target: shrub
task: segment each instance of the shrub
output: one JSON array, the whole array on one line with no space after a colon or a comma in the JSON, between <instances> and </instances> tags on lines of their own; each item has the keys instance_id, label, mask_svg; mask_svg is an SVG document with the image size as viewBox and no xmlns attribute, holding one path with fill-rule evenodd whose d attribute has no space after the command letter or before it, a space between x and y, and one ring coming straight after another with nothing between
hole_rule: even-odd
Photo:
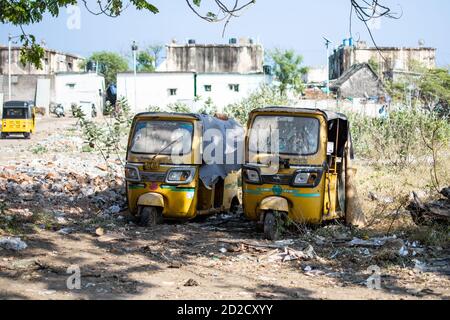
<instances>
[{"instance_id":1,"label":"shrub","mask_svg":"<svg viewBox=\"0 0 450 320\"><path fill-rule=\"evenodd\" d=\"M276 106L285 105L289 103L288 98L284 95L280 95L277 90L272 87L266 86L262 86L261 88L254 92L247 98L237 103L229 105L224 110L227 115L234 118L242 124L245 125L248 119L248 115L252 110L268 106Z\"/></svg>"},{"instance_id":2,"label":"shrub","mask_svg":"<svg viewBox=\"0 0 450 320\"><path fill-rule=\"evenodd\" d=\"M450 139L450 126L449 122L435 114L416 109L410 110L403 110L390 113L387 118L369 118L356 114L349 114L352 128L352 135L354 147L357 155L362 158L387 161L391 164L399 166L405 166L429 154L430 149L448 147Z\"/></svg>"}]
</instances>

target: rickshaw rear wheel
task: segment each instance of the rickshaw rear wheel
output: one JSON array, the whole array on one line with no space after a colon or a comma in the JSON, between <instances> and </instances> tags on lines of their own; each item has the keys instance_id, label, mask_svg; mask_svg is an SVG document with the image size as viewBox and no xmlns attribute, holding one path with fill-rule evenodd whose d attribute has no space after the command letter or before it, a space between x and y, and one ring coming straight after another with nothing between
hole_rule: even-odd
<instances>
[{"instance_id":1,"label":"rickshaw rear wheel","mask_svg":"<svg viewBox=\"0 0 450 320\"><path fill-rule=\"evenodd\" d=\"M1 139L6 139L7 138L7 134L5 133L1 133Z\"/></svg>"},{"instance_id":2,"label":"rickshaw rear wheel","mask_svg":"<svg viewBox=\"0 0 450 320\"><path fill-rule=\"evenodd\" d=\"M27 132L28 133L24 133L24 138L26 139L30 139L31 138L31 134Z\"/></svg>"},{"instance_id":3,"label":"rickshaw rear wheel","mask_svg":"<svg viewBox=\"0 0 450 320\"><path fill-rule=\"evenodd\" d=\"M144 227L153 226L154 226L161 223L162 221L162 216L161 214L156 207L151 207L145 206L147 207L142 207L140 215L140 225Z\"/></svg>"},{"instance_id":4,"label":"rickshaw rear wheel","mask_svg":"<svg viewBox=\"0 0 450 320\"><path fill-rule=\"evenodd\" d=\"M276 214L273 212L267 212L264 219L264 235L266 239L274 241L278 240L281 236L281 232L279 223L280 223L278 218L277 220Z\"/></svg>"}]
</instances>

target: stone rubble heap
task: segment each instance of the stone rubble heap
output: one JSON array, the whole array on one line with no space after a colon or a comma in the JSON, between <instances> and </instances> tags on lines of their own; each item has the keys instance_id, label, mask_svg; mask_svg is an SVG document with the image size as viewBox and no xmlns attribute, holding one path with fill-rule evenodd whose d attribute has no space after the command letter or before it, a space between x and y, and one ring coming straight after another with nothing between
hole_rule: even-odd
<instances>
[{"instance_id":1,"label":"stone rubble heap","mask_svg":"<svg viewBox=\"0 0 450 320\"><path fill-rule=\"evenodd\" d=\"M107 214L116 214L126 208L126 200L122 166L116 163L109 163L110 171L105 164L94 160L73 160L67 157L55 157L52 161L36 159L27 163L17 163L0 168L0 200L12 203L21 203L25 202L46 208L52 205L68 205L73 206L85 203L92 204Z\"/></svg>"}]
</instances>

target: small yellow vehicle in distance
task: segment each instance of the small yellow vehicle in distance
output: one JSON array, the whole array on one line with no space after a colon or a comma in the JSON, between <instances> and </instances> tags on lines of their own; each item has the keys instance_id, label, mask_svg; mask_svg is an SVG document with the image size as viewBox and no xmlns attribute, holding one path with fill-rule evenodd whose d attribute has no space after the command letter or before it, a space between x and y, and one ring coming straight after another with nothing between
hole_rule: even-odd
<instances>
[{"instance_id":1,"label":"small yellow vehicle in distance","mask_svg":"<svg viewBox=\"0 0 450 320\"><path fill-rule=\"evenodd\" d=\"M22 134L26 139L30 139L31 134L35 132L36 124L36 116L35 111L34 104L28 101L8 101L4 103L3 108L1 126L1 139L7 138L9 135Z\"/></svg>"},{"instance_id":2,"label":"small yellow vehicle in distance","mask_svg":"<svg viewBox=\"0 0 450 320\"><path fill-rule=\"evenodd\" d=\"M263 227L265 237L272 240L279 238L283 229L280 225L288 221L303 224L319 224L325 221L341 218L348 218L347 200L349 189L346 180L349 176L348 170L352 156L350 125L346 116L342 114L323 110L282 107L269 107L252 111L249 117L247 134L245 140L245 163L242 170L243 178L243 207L245 216L249 219L256 221Z\"/></svg>"},{"instance_id":3,"label":"small yellow vehicle in distance","mask_svg":"<svg viewBox=\"0 0 450 320\"><path fill-rule=\"evenodd\" d=\"M240 177L240 164L228 166L205 163L201 152L209 146L203 138L205 131L211 127L222 128L229 127L240 128L243 136L244 130L233 120L223 120L210 116L194 114L183 114L158 112L137 114L133 121L129 137L127 155L127 162L125 171L128 205L131 213L144 226L151 226L162 222L163 218L172 219L192 219L198 216L212 214L227 211L236 211L241 203L238 181Z\"/></svg>"}]
</instances>

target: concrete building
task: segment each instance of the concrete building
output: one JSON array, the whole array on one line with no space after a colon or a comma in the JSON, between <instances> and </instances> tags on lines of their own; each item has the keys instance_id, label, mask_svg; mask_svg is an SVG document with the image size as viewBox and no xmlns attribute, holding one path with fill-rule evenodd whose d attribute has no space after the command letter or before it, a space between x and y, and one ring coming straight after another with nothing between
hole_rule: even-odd
<instances>
[{"instance_id":1,"label":"concrete building","mask_svg":"<svg viewBox=\"0 0 450 320\"><path fill-rule=\"evenodd\" d=\"M229 73L205 73L183 72L166 72L138 73L135 80L134 75L131 71L126 73L121 73L117 75L117 91L118 98L126 97L133 111L138 112L146 111L151 106L158 106L164 108L169 104L178 102L187 104L194 109L191 111L196 111L197 106L210 98L221 111L226 105L237 102L246 97L265 83L270 82L270 78L262 73L249 74Z\"/></svg>"},{"instance_id":2,"label":"concrete building","mask_svg":"<svg viewBox=\"0 0 450 320\"><path fill-rule=\"evenodd\" d=\"M385 96L386 92L382 82L378 76L368 63L363 63L361 64L355 64L339 78L330 84L330 89L336 93L338 98L343 99L352 98L350 99L361 98L370 99L378 101L380 98Z\"/></svg>"},{"instance_id":3,"label":"concrete building","mask_svg":"<svg viewBox=\"0 0 450 320\"><path fill-rule=\"evenodd\" d=\"M229 44L198 44L193 40L189 40L187 44L178 44L174 41L166 46L166 60L159 66L158 71L167 72L186 72L209 73L240 73L244 74L255 73L263 73L264 55L264 50L262 46L247 38L241 38L239 41L233 38L229 40Z\"/></svg>"},{"instance_id":4,"label":"concrete building","mask_svg":"<svg viewBox=\"0 0 450 320\"><path fill-rule=\"evenodd\" d=\"M365 42L360 41L353 45L342 45L338 48L334 50L333 54L329 57L330 67L330 79L336 79L340 77L355 64L374 62L379 67L377 72L380 77L387 75L394 70L411 71L412 67L418 63L420 65L430 69L436 67L436 49L420 45L417 47L408 48L396 47L379 47L378 49L374 47L368 47Z\"/></svg>"},{"instance_id":5,"label":"concrete building","mask_svg":"<svg viewBox=\"0 0 450 320\"><path fill-rule=\"evenodd\" d=\"M11 100L27 100L34 101L37 107L45 108L48 112L51 103L66 103L67 99L74 95L79 95L83 96L86 89L79 90L74 88L86 85L92 85L93 75L81 72L80 65L84 58L73 54L63 53L55 50L45 49L44 56L42 60L42 69L38 69L29 63L24 65L20 61L20 47L15 46L11 48ZM8 46L0 46L0 101L5 101L10 100L9 93L9 77ZM70 94L58 84L66 78L72 73L73 91L76 93ZM89 90L94 90L97 97L98 95L98 89L104 91L104 85L96 84ZM103 104L98 106L101 108Z\"/></svg>"},{"instance_id":6,"label":"concrete building","mask_svg":"<svg viewBox=\"0 0 450 320\"><path fill-rule=\"evenodd\" d=\"M187 44L178 44L174 42L166 46L167 52L165 61L158 67L157 72L149 73L137 73L136 80L133 73L120 73L117 77L117 92L118 98L123 97L127 98L133 111L138 112L145 111L150 106L157 106L162 108L172 103L181 102L191 106L194 112L205 101L210 99L220 110L227 105L238 101L244 98L264 84L271 82L271 76L264 73L264 50L262 46L249 39L243 38L239 40L230 38L229 44L196 44L194 40L189 40Z\"/></svg>"},{"instance_id":7,"label":"concrete building","mask_svg":"<svg viewBox=\"0 0 450 320\"><path fill-rule=\"evenodd\" d=\"M309 68L307 73L302 76L302 79L304 83L309 84L320 84L324 83L328 79L328 75L326 66L321 66L319 67L313 67Z\"/></svg>"},{"instance_id":8,"label":"concrete building","mask_svg":"<svg viewBox=\"0 0 450 320\"><path fill-rule=\"evenodd\" d=\"M49 75L60 72L80 72L80 63L84 60L82 57L72 54L60 52L49 49L45 49L44 57L42 60L42 69L38 69L34 66L30 64L23 65L20 61L20 53L21 47L14 46L11 51L11 73L14 75ZM0 45L0 74L4 75L8 75L8 46L4 46Z\"/></svg>"}]
</instances>

